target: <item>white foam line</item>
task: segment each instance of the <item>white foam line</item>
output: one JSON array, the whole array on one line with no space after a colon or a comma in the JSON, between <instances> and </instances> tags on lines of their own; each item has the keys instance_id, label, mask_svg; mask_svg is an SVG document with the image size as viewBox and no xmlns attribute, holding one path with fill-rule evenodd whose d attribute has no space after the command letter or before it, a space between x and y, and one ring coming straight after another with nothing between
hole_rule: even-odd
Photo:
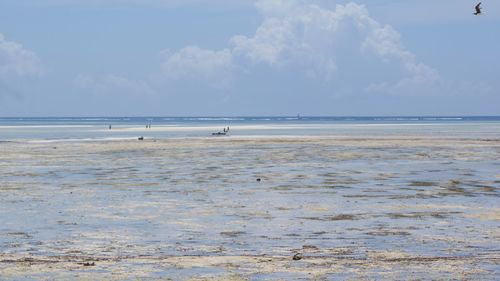
<instances>
[{"instance_id":1,"label":"white foam line","mask_svg":"<svg viewBox=\"0 0 500 281\"><path fill-rule=\"evenodd\" d=\"M96 126L86 125L14 125L3 125L5 126L0 126L0 129L4 129L3 128L7 129L11 129L20 128L20 129L25 128L87 128L94 127Z\"/></svg>"}]
</instances>

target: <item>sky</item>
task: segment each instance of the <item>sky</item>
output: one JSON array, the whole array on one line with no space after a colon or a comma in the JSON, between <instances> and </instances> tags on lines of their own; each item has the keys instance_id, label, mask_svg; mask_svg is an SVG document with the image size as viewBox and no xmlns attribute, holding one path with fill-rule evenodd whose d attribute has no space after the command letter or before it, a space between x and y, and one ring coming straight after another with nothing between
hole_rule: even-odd
<instances>
[{"instance_id":1,"label":"sky","mask_svg":"<svg viewBox=\"0 0 500 281\"><path fill-rule=\"evenodd\" d=\"M500 115L500 0L482 1L483 15L473 16L475 1L463 0L410 0L406 1L384 0L335 1L331 0L33 0L1 0L0 5L0 116L296 116L329 116Z\"/></svg>"}]
</instances>

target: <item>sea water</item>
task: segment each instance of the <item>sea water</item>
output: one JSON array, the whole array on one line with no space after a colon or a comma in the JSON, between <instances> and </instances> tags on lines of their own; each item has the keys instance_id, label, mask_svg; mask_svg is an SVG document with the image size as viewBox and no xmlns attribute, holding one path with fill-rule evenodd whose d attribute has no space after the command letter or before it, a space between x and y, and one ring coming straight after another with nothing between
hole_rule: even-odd
<instances>
[{"instance_id":1,"label":"sea water","mask_svg":"<svg viewBox=\"0 0 500 281\"><path fill-rule=\"evenodd\" d=\"M42 118L34 117L24 117L0 118L0 141L27 140L37 141L64 140L95 140L132 139L142 136L149 138L195 137L205 137L229 127L231 136L286 135L295 136L328 135L332 136L395 135L417 135L421 134L430 135L476 137L497 137L500 133L499 129L500 117L491 116L475 117L446 116L440 117L302 117L295 117L46 117Z\"/></svg>"}]
</instances>

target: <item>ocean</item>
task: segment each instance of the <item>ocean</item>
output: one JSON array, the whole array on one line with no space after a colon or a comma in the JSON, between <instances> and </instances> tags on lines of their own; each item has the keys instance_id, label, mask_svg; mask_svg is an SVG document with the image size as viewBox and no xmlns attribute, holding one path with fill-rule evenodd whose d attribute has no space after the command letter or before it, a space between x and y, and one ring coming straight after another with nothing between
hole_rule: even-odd
<instances>
[{"instance_id":1,"label":"ocean","mask_svg":"<svg viewBox=\"0 0 500 281\"><path fill-rule=\"evenodd\" d=\"M127 117L99 118L0 118L0 280L417 280L495 280L500 272L500 117ZM228 127L230 132L223 136L211 135Z\"/></svg>"},{"instance_id":2,"label":"ocean","mask_svg":"<svg viewBox=\"0 0 500 281\"><path fill-rule=\"evenodd\" d=\"M456 136L461 135L465 137L492 136L498 136L498 125L500 121L500 116L436 116L406 117L402 116L382 117L281 117L267 117L262 117L0 117L0 141L29 140L103 140L132 139L142 136L148 138L203 137L211 135L211 133L221 131L228 126L233 129L228 135L232 136L285 135L295 136L328 135L352 135L361 136L365 135L429 134L434 134L445 131ZM147 129L145 125L151 125L151 129Z\"/></svg>"}]
</instances>

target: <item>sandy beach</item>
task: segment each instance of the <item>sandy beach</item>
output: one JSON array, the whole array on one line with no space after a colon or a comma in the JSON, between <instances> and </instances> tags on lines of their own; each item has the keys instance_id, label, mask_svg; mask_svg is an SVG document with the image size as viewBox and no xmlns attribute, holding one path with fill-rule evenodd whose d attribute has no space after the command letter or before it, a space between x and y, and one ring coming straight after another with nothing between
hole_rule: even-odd
<instances>
[{"instance_id":1,"label":"sandy beach","mask_svg":"<svg viewBox=\"0 0 500 281\"><path fill-rule=\"evenodd\" d=\"M2 142L0 148L0 280L318 280L341 279L346 280L429 279L492 280L500 273L500 210L498 206L500 182L500 139L480 138L445 138L406 136L393 137L249 137L194 138L77 142ZM301 260L291 259L297 253L301 253Z\"/></svg>"}]
</instances>

